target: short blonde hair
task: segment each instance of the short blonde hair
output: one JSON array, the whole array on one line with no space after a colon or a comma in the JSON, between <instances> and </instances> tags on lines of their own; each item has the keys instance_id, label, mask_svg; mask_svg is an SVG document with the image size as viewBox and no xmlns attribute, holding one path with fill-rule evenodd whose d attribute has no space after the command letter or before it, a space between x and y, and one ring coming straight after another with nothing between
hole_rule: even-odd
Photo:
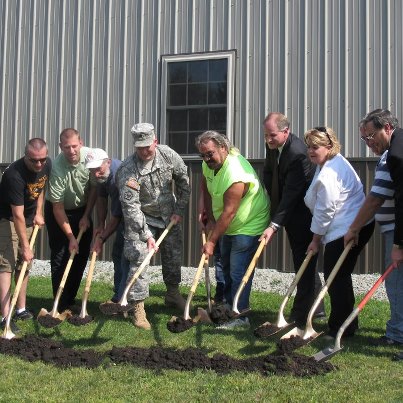
<instances>
[{"instance_id":1,"label":"short blonde hair","mask_svg":"<svg viewBox=\"0 0 403 403\"><path fill-rule=\"evenodd\" d=\"M341 146L337 138L335 133L332 128L323 126L324 127L316 127L309 130L305 133L304 138L305 142L307 146L322 146L329 147L329 152L328 156L330 160L332 158L340 152Z\"/></svg>"}]
</instances>

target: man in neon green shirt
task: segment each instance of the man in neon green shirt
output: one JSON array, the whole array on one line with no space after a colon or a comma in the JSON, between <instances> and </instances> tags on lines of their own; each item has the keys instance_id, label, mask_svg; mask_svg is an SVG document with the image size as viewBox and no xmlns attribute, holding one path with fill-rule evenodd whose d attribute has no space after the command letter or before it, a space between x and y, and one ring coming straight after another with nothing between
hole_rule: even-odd
<instances>
[{"instance_id":1,"label":"man in neon green shirt","mask_svg":"<svg viewBox=\"0 0 403 403\"><path fill-rule=\"evenodd\" d=\"M267 226L270 218L269 200L252 166L230 143L227 137L215 131L206 131L197 138L196 145L203 159L202 168L203 174L202 185L205 198L204 202L208 218L208 228L212 231L209 239L202 249L209 256L213 255L214 248L220 237L221 257L225 281L224 295L228 304L232 305L234 297L249 264L258 246L258 239ZM251 276L239 300L238 307L241 311L249 308L249 300L253 275ZM249 325L248 317L234 319L221 327L226 328Z\"/></svg>"}]
</instances>

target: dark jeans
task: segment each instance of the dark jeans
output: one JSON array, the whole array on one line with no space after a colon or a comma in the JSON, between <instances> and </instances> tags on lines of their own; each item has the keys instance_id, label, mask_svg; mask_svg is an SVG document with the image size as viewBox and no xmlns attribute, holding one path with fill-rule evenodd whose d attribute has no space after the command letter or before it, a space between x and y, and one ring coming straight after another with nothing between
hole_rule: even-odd
<instances>
[{"instance_id":1,"label":"dark jeans","mask_svg":"<svg viewBox=\"0 0 403 403\"><path fill-rule=\"evenodd\" d=\"M221 259L220 243L218 241L217 243L214 250L214 256L213 254L214 260L215 271L216 289L214 300L217 304L218 303L224 302L224 291L225 283L223 269Z\"/></svg>"},{"instance_id":2,"label":"dark jeans","mask_svg":"<svg viewBox=\"0 0 403 403\"><path fill-rule=\"evenodd\" d=\"M341 326L354 309L355 300L351 274L352 274L359 255L361 251L371 237L374 229L375 221L362 228L359 234L359 240L358 244L352 248L346 257L338 272L329 288L329 292L331 304L331 311L328 322L329 330L330 335L335 336ZM324 252L324 273L325 279L327 279L344 250L344 237L342 237L326 244ZM356 317L343 333L346 336L352 336L358 327L358 317Z\"/></svg>"},{"instance_id":3,"label":"dark jeans","mask_svg":"<svg viewBox=\"0 0 403 403\"><path fill-rule=\"evenodd\" d=\"M112 251L112 258L114 265L114 293L111 301L117 302L120 300L126 287L127 278L130 270L130 265L129 261L125 258L124 253L124 225L122 220L117 229Z\"/></svg>"},{"instance_id":4,"label":"dark jeans","mask_svg":"<svg viewBox=\"0 0 403 403\"><path fill-rule=\"evenodd\" d=\"M45 206L45 219L49 240L49 244L51 251L51 273L53 296L55 297L61 281L70 256L68 239L59 226L54 217L52 203L46 201ZM79 245L79 253L75 255L74 259L61 296L59 302L58 310L62 311L74 303L89 256L93 230L92 220L91 225L83 235ZM85 212L85 207L81 207L73 210L65 210L66 214L74 235L77 237L79 232L79 222Z\"/></svg>"}]
</instances>

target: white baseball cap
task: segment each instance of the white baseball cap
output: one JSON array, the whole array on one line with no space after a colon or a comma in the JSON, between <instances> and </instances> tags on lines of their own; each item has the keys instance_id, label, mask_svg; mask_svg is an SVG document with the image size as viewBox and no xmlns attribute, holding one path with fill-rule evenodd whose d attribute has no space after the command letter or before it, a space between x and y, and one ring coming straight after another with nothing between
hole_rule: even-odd
<instances>
[{"instance_id":1,"label":"white baseball cap","mask_svg":"<svg viewBox=\"0 0 403 403\"><path fill-rule=\"evenodd\" d=\"M109 159L108 154L102 149L98 148L94 148L89 150L85 158L85 166L87 169L100 167L105 160Z\"/></svg>"}]
</instances>

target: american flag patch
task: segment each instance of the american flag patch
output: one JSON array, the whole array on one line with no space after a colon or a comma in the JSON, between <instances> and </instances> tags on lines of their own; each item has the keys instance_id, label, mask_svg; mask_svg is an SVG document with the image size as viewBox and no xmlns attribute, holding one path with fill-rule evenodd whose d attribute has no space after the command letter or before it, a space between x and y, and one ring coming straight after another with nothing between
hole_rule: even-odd
<instances>
[{"instance_id":1,"label":"american flag patch","mask_svg":"<svg viewBox=\"0 0 403 403\"><path fill-rule=\"evenodd\" d=\"M139 190L140 188L140 184L133 178L129 178L127 182L126 181L126 186L128 186L130 188L135 190Z\"/></svg>"}]
</instances>

